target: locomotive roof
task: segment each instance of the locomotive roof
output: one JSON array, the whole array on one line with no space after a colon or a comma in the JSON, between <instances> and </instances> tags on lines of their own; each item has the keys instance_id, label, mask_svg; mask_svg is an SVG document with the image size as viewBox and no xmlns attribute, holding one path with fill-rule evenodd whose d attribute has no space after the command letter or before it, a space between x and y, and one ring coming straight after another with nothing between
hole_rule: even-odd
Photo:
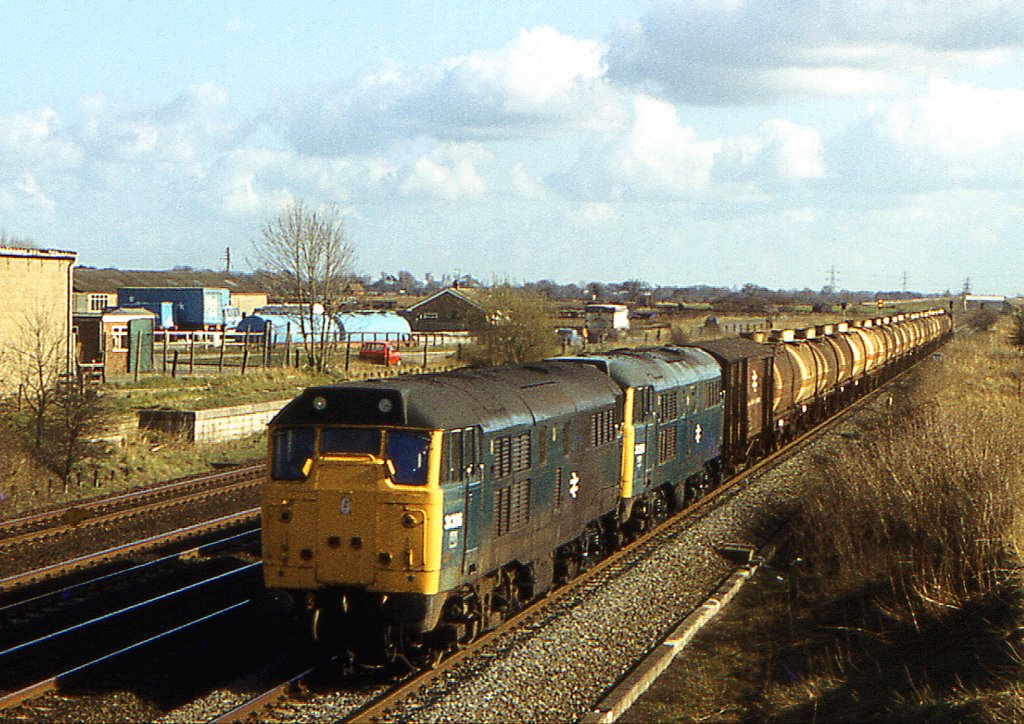
<instances>
[{"instance_id":1,"label":"locomotive roof","mask_svg":"<svg viewBox=\"0 0 1024 724\"><path fill-rule=\"evenodd\" d=\"M575 362L597 367L611 376L616 382L625 387L637 387L650 386L657 390L667 389L719 378L721 374L720 367L713 357L705 351L689 347L653 347L634 349L619 349L608 353L556 359L570 359Z\"/></svg>"},{"instance_id":2,"label":"locomotive roof","mask_svg":"<svg viewBox=\"0 0 1024 724\"><path fill-rule=\"evenodd\" d=\"M557 361L544 362L514 367L472 369L309 388L282 409L272 421L272 425L333 424L407 426L431 429L452 429L480 425L487 432L575 414L580 411L607 407L616 401L619 389L607 376L592 367Z\"/></svg>"}]
</instances>

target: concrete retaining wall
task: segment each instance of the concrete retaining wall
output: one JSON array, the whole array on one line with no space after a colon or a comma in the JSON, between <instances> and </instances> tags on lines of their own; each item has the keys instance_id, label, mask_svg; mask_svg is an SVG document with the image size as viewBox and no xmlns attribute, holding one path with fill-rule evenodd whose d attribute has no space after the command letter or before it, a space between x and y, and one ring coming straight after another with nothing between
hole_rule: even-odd
<instances>
[{"instance_id":1,"label":"concrete retaining wall","mask_svg":"<svg viewBox=\"0 0 1024 724\"><path fill-rule=\"evenodd\" d=\"M270 420L289 400L276 401L194 411L180 410L139 410L139 429L156 431L179 436L192 442L209 443L241 438L263 431Z\"/></svg>"}]
</instances>

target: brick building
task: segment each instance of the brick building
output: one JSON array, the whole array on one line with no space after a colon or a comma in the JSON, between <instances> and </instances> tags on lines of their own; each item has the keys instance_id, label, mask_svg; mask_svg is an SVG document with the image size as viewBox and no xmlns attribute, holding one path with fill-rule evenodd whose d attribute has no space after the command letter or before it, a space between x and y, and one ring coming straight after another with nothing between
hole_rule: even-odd
<instances>
[{"instance_id":1,"label":"brick building","mask_svg":"<svg viewBox=\"0 0 1024 724\"><path fill-rule=\"evenodd\" d=\"M60 372L71 372L74 368L74 345L71 332L72 289L73 285L72 269L77 257L76 252L59 250L0 247L0 393L15 390L32 362L44 360L60 367Z\"/></svg>"}]
</instances>

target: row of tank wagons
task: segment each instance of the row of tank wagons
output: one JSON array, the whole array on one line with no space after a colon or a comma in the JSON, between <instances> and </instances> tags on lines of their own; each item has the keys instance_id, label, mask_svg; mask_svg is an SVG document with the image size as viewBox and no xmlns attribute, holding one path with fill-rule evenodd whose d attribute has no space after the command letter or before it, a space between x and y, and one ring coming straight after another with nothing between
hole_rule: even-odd
<instances>
[{"instance_id":1,"label":"row of tank wagons","mask_svg":"<svg viewBox=\"0 0 1024 724\"><path fill-rule=\"evenodd\" d=\"M865 379L872 380L881 369L900 368L919 350L949 334L952 328L952 318L943 310L930 311L846 322L803 329L775 331L767 339L775 348L772 410L775 424L781 428L796 428L796 420L807 417L813 423L831 413L834 408L842 404Z\"/></svg>"}]
</instances>

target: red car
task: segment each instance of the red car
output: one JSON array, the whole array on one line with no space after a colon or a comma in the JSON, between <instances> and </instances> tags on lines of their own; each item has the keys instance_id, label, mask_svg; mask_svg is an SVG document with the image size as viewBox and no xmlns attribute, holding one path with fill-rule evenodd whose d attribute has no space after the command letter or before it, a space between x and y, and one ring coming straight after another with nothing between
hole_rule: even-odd
<instances>
[{"instance_id":1,"label":"red car","mask_svg":"<svg viewBox=\"0 0 1024 724\"><path fill-rule=\"evenodd\" d=\"M359 352L359 358L370 361L384 364L389 366L401 364L401 354L387 342L365 342L361 344Z\"/></svg>"}]
</instances>

